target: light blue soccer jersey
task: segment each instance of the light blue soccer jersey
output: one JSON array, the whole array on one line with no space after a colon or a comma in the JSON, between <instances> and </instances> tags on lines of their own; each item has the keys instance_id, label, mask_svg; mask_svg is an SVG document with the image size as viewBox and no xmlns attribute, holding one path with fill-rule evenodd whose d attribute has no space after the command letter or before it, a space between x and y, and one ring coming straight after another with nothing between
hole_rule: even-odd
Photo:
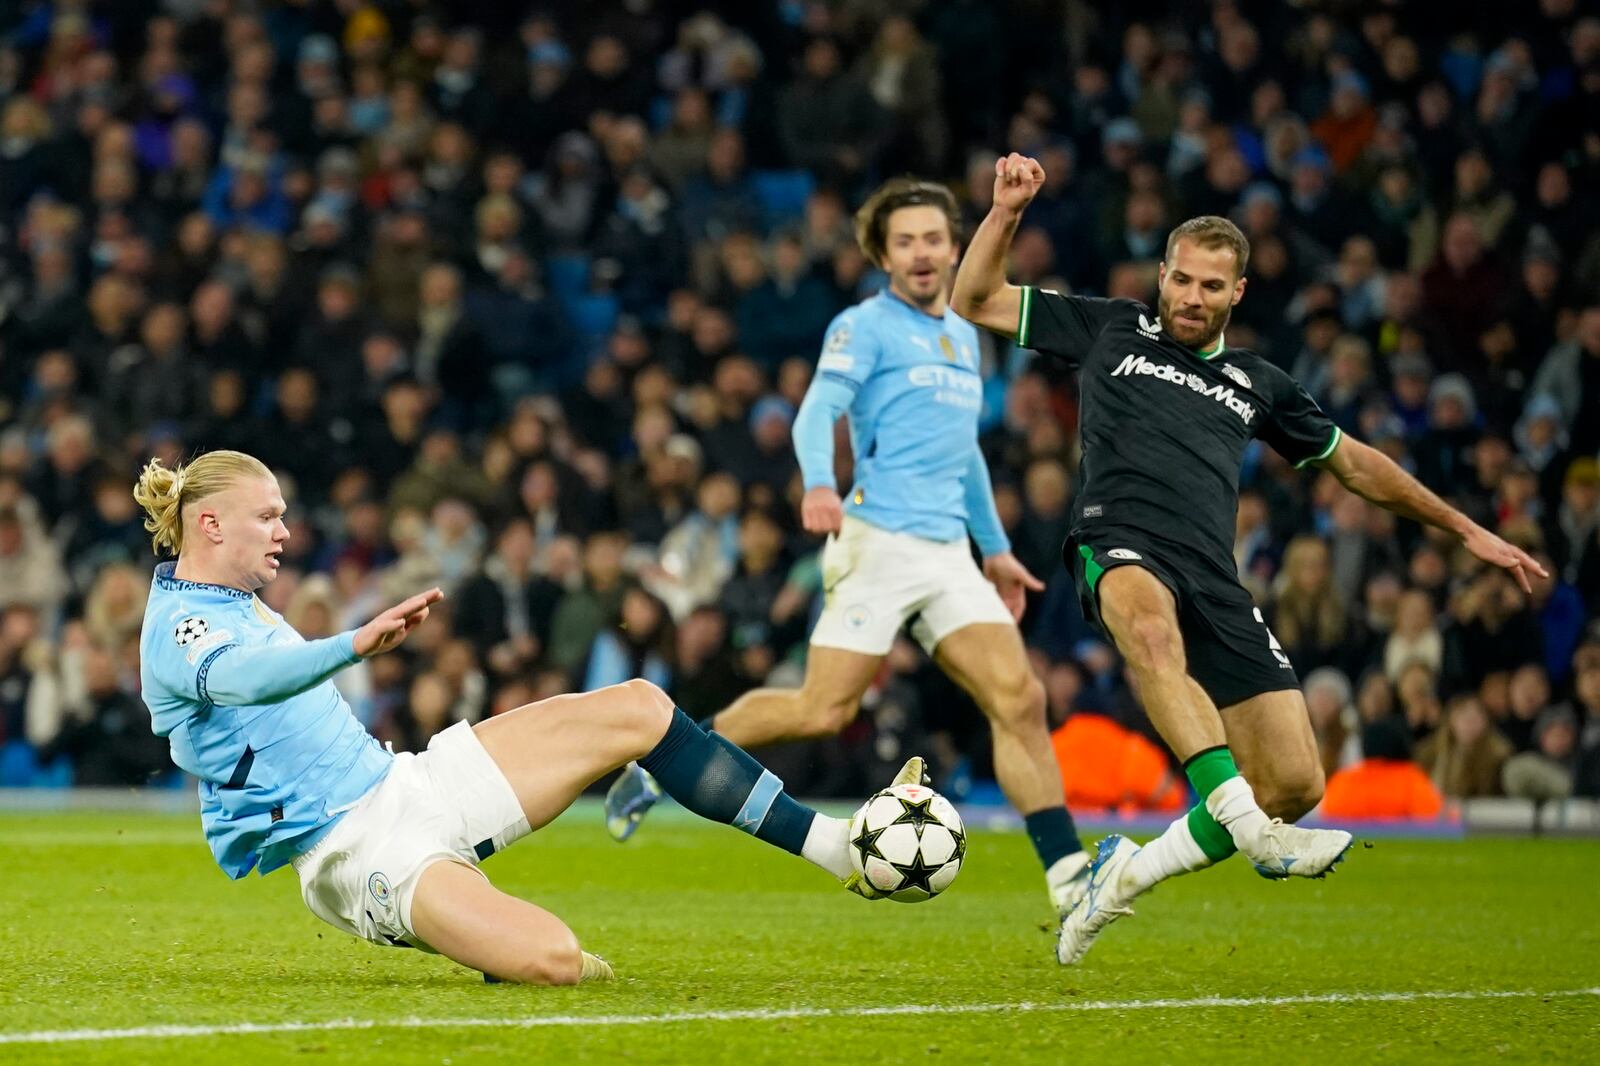
<instances>
[{"instance_id":1,"label":"light blue soccer jersey","mask_svg":"<svg viewBox=\"0 0 1600 1066\"><path fill-rule=\"evenodd\" d=\"M173 762L198 778L205 837L219 865L233 878L241 878L258 865L263 875L285 864L327 832L343 812L385 777L394 758L359 724L330 677L355 661L352 632L308 642L249 591L174 578L175 562L158 565L146 608L140 646L143 698L152 715L154 732L169 739Z\"/></svg>"},{"instance_id":2,"label":"light blue soccer jersey","mask_svg":"<svg viewBox=\"0 0 1600 1066\"><path fill-rule=\"evenodd\" d=\"M978 420L984 400L977 329L950 311L934 318L886 290L839 314L829 327L807 406L817 408L830 396L839 396L848 414L855 464L854 488L845 503L846 511L877 527L944 542L963 538L969 527L985 556L1009 549L995 512L986 465L977 447ZM806 487L833 486L831 432L819 433L821 418L807 411L795 424L795 438Z\"/></svg>"}]
</instances>

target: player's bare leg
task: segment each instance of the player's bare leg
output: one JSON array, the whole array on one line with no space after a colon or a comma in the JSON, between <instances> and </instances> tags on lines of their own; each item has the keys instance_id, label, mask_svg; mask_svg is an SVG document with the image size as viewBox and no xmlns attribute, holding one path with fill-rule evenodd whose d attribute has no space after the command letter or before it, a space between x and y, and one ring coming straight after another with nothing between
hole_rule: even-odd
<instances>
[{"instance_id":1,"label":"player's bare leg","mask_svg":"<svg viewBox=\"0 0 1600 1066\"><path fill-rule=\"evenodd\" d=\"M1152 573L1136 566L1121 566L1104 573L1097 588L1102 619L1133 675L1141 701L1151 721L1181 763L1195 754L1227 743L1221 716L1209 697L1188 674L1183 642L1172 594Z\"/></svg>"},{"instance_id":2,"label":"player's bare leg","mask_svg":"<svg viewBox=\"0 0 1600 1066\"><path fill-rule=\"evenodd\" d=\"M749 691L706 724L744 749L771 743L836 735L856 716L862 696L881 666L884 657L813 644L809 650L805 679L799 689L766 688ZM661 792L649 774L632 764L612 785L606 797L606 822L608 831L618 842L628 839L660 798Z\"/></svg>"},{"instance_id":3,"label":"player's bare leg","mask_svg":"<svg viewBox=\"0 0 1600 1066\"><path fill-rule=\"evenodd\" d=\"M716 731L742 747L750 748L784 741L820 738L838 734L856 717L862 697L881 667L883 657L832 647L814 645L809 648L804 681L799 689L758 688L743 695L709 722Z\"/></svg>"},{"instance_id":4,"label":"player's bare leg","mask_svg":"<svg viewBox=\"0 0 1600 1066\"><path fill-rule=\"evenodd\" d=\"M577 938L561 919L536 905L503 892L491 885L478 871L461 862L442 860L427 867L421 875L412 901L412 925L420 940L448 958L501 980L544 985L564 985L586 980L611 979L611 969L603 960L580 950Z\"/></svg>"},{"instance_id":5,"label":"player's bare leg","mask_svg":"<svg viewBox=\"0 0 1600 1066\"><path fill-rule=\"evenodd\" d=\"M1088 862L1065 810L1062 779L1049 738L1043 686L1031 670L1018 628L1012 625L978 622L946 635L933 651L936 664L972 697L988 718L992 731L994 769L1002 790L1014 808L1023 815L1043 863L1053 905L1063 914L1076 904L1087 884L1084 875Z\"/></svg>"},{"instance_id":6,"label":"player's bare leg","mask_svg":"<svg viewBox=\"0 0 1600 1066\"><path fill-rule=\"evenodd\" d=\"M847 884L854 870L848 854L848 820L824 816L786 796L781 781L728 739L702 730L654 684L637 680L589 693L554 697L490 719L473 727L476 737L507 780L532 832L564 812L588 784L632 760L658 779L663 790L696 815L734 827L803 858ZM500 966L511 951L491 943L503 934L495 924L454 915L457 906L487 906L517 925L518 947L534 944L534 960L519 973L535 980L551 975L572 980L574 944L570 932L554 917L483 892L453 872L430 867L412 902L413 923L420 903L430 934L443 937L443 947L417 929L419 938L441 952L473 966L481 959ZM921 774L921 759L912 759L903 773ZM578 974L586 974L584 957L577 955Z\"/></svg>"},{"instance_id":7,"label":"player's bare leg","mask_svg":"<svg viewBox=\"0 0 1600 1066\"><path fill-rule=\"evenodd\" d=\"M1312 810L1321 800L1326 780L1304 697L1298 689L1263 693L1222 710L1229 747L1234 753L1240 772L1249 780L1263 810L1270 816L1293 822Z\"/></svg>"},{"instance_id":8,"label":"player's bare leg","mask_svg":"<svg viewBox=\"0 0 1600 1066\"><path fill-rule=\"evenodd\" d=\"M1063 921L1057 944L1058 961L1069 965L1080 960L1106 925L1132 912L1131 901L1159 881L1221 861L1236 850L1243 851L1264 877L1322 876L1348 851L1351 835L1340 831L1302 829L1268 817L1234 763L1222 717L1204 691L1189 676L1172 593L1153 575L1133 565L1108 570L1097 587L1101 616L1127 662L1148 715L1183 764L1201 802L1143 850L1116 834L1101 842L1091 868L1089 890L1083 902ZM1276 756L1265 746L1253 750L1257 765L1270 764ZM1280 702L1275 713L1257 712L1281 726L1285 716Z\"/></svg>"}]
</instances>

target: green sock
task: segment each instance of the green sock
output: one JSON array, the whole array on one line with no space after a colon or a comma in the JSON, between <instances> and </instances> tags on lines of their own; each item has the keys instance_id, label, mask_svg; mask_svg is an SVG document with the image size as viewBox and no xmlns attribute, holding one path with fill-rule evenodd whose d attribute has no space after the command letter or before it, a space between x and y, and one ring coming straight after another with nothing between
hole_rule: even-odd
<instances>
[{"instance_id":1,"label":"green sock","mask_svg":"<svg viewBox=\"0 0 1600 1066\"><path fill-rule=\"evenodd\" d=\"M1225 745L1208 749L1193 756L1184 764L1185 772L1200 801L1188 812L1187 821L1190 832L1208 858L1215 862L1223 860L1236 852L1237 848L1228 830L1218 823L1207 808L1205 800L1216 788L1239 774L1230 750Z\"/></svg>"}]
</instances>

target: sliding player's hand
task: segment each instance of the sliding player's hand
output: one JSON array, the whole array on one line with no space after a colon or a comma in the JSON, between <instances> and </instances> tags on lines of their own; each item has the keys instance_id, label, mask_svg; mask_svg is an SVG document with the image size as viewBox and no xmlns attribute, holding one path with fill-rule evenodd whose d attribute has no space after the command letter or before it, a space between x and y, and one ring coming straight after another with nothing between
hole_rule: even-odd
<instances>
[{"instance_id":1,"label":"sliding player's hand","mask_svg":"<svg viewBox=\"0 0 1600 1066\"><path fill-rule=\"evenodd\" d=\"M1034 198L1045 181L1045 172L1038 160L1016 153L1012 153L996 161L993 199L995 206L1019 215Z\"/></svg>"},{"instance_id":2,"label":"sliding player's hand","mask_svg":"<svg viewBox=\"0 0 1600 1066\"><path fill-rule=\"evenodd\" d=\"M444 593L436 587L414 596L382 613L356 631L354 638L354 649L357 655L367 658L389 651L401 644L408 635L428 617L430 605L442 601Z\"/></svg>"},{"instance_id":3,"label":"sliding player's hand","mask_svg":"<svg viewBox=\"0 0 1600 1066\"><path fill-rule=\"evenodd\" d=\"M806 491L801 502L801 514L803 527L807 532L819 535L837 533L842 526L842 501L835 490L826 486L816 486Z\"/></svg>"},{"instance_id":4,"label":"sliding player's hand","mask_svg":"<svg viewBox=\"0 0 1600 1066\"><path fill-rule=\"evenodd\" d=\"M1525 551L1511 544L1483 527L1474 525L1472 529L1465 537L1463 542L1468 551L1478 558L1508 571L1514 578L1524 593L1532 594L1530 574L1542 578L1548 578L1548 572Z\"/></svg>"},{"instance_id":5,"label":"sliding player's hand","mask_svg":"<svg viewBox=\"0 0 1600 1066\"><path fill-rule=\"evenodd\" d=\"M1020 622L1026 606L1026 593L1030 591L1039 592L1045 589L1045 584L1025 568L1010 551L985 558L983 568L985 576L994 584L1014 620Z\"/></svg>"}]
</instances>

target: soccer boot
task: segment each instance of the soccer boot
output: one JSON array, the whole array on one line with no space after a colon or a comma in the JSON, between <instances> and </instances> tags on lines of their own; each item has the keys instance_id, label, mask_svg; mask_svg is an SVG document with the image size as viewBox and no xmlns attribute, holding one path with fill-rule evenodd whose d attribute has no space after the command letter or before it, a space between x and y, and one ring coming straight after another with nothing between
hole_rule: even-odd
<instances>
[{"instance_id":1,"label":"soccer boot","mask_svg":"<svg viewBox=\"0 0 1600 1066\"><path fill-rule=\"evenodd\" d=\"M918 756L908 760L887 787L910 784L929 786L931 779L927 773L925 760ZM843 886L849 891L868 899L882 898L882 893L878 892L862 875L859 871L853 871L843 882Z\"/></svg>"},{"instance_id":2,"label":"soccer boot","mask_svg":"<svg viewBox=\"0 0 1600 1066\"><path fill-rule=\"evenodd\" d=\"M1061 922L1056 951L1058 962L1063 965L1074 965L1080 961L1103 929L1118 918L1132 915L1131 903L1137 893L1126 884L1124 876L1128 863L1142 849L1124 836L1114 834L1101 841L1088 871L1088 882L1083 896Z\"/></svg>"},{"instance_id":3,"label":"soccer boot","mask_svg":"<svg viewBox=\"0 0 1600 1066\"><path fill-rule=\"evenodd\" d=\"M630 762L607 791L604 805L606 828L616 842L626 841L636 830L648 812L663 796L662 790L651 774L634 762Z\"/></svg>"},{"instance_id":4,"label":"soccer boot","mask_svg":"<svg viewBox=\"0 0 1600 1066\"><path fill-rule=\"evenodd\" d=\"M580 977L580 983L609 982L616 980L612 966L604 959L597 955L586 951L581 952L582 960L582 967Z\"/></svg>"},{"instance_id":5,"label":"soccer boot","mask_svg":"<svg viewBox=\"0 0 1600 1066\"><path fill-rule=\"evenodd\" d=\"M1088 891L1091 865L1091 860L1087 852L1080 852L1057 861L1062 868L1059 872L1067 878L1047 885L1050 898L1059 919L1064 918L1078 903ZM1053 866L1051 873L1057 872Z\"/></svg>"},{"instance_id":6,"label":"soccer boot","mask_svg":"<svg viewBox=\"0 0 1600 1066\"><path fill-rule=\"evenodd\" d=\"M1251 841L1241 843L1241 850L1250 860L1257 873L1268 879L1283 880L1292 877L1323 878L1345 857L1353 842L1352 834L1343 830L1302 828L1273 818Z\"/></svg>"}]
</instances>

